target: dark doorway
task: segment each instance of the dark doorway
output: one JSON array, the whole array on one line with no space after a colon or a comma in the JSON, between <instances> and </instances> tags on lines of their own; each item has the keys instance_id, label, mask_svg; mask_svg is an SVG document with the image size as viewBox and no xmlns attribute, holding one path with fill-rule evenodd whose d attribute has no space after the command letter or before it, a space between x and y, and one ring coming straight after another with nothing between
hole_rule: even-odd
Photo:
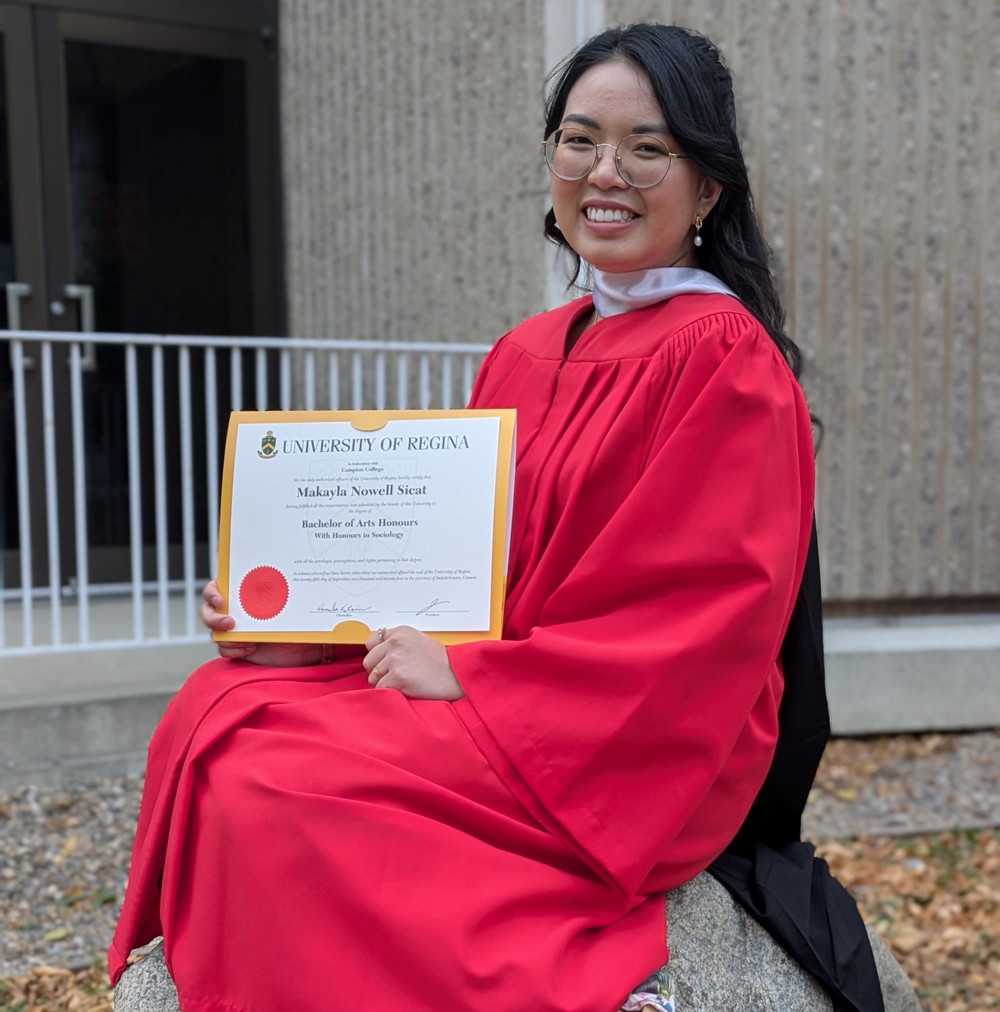
<instances>
[{"instance_id":1,"label":"dark doorway","mask_svg":"<svg viewBox=\"0 0 1000 1012\"><path fill-rule=\"evenodd\" d=\"M130 4L68 1L62 7L0 3L0 282L26 286L30 294L9 294L0 311L13 304L22 328L83 330L88 302L95 331L147 334L276 335L283 333L276 63L274 51L277 12L274 0L208 4L176 0L133 0ZM130 540L124 349L99 345L83 378L83 426L86 433L86 503L91 579L98 583L128 579ZM17 586L18 497L11 459L0 474L0 548L4 549L3 585ZM142 418L143 542L153 539L152 424ZM40 458L37 370L26 374L26 400L34 414L29 423L29 458ZM178 410L176 358L167 355L156 366L163 398L174 416ZM61 583L73 581L73 517L60 513ZM10 440L11 369L5 348L0 370L0 420L5 444ZM56 428L68 429L68 370L55 363ZM150 349L140 349L137 369L144 412L153 400L154 369ZM47 582L46 546L41 523L32 527L33 582ZM35 155L11 144L15 118L36 132ZM180 464L175 453L166 454L167 489L177 489ZM31 510L45 495L42 468L32 469ZM70 460L58 461L59 489L71 488ZM179 509L169 508L170 542L180 541ZM202 383L201 358L191 356L192 382ZM15 213L23 207L20 236ZM68 432L57 441L69 446Z\"/></svg>"}]
</instances>

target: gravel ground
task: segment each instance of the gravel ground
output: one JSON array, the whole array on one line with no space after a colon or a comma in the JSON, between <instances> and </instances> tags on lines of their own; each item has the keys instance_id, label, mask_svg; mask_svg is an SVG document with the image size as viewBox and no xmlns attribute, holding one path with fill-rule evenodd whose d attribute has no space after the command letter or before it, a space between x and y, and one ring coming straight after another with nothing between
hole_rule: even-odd
<instances>
[{"instance_id":1,"label":"gravel ground","mask_svg":"<svg viewBox=\"0 0 1000 1012\"><path fill-rule=\"evenodd\" d=\"M58 789L27 787L0 796L0 977L17 975L33 965L52 965L81 970L106 952L123 896L142 783L140 778L112 778L71 785Z\"/></svg>"},{"instance_id":2,"label":"gravel ground","mask_svg":"<svg viewBox=\"0 0 1000 1012\"><path fill-rule=\"evenodd\" d=\"M856 836L899 836L962 829L1000 827L1000 730L963 734L928 734L833 740L828 744L802 821L805 839Z\"/></svg>"},{"instance_id":3,"label":"gravel ground","mask_svg":"<svg viewBox=\"0 0 1000 1012\"><path fill-rule=\"evenodd\" d=\"M50 965L82 970L105 952L122 899L141 788L140 778L112 778L53 789L26 787L0 796L0 977L18 976L34 966ZM1000 730L956 735L930 735L834 741L829 745L805 815L805 835L810 839L905 834L955 828L1000 827Z\"/></svg>"}]
</instances>

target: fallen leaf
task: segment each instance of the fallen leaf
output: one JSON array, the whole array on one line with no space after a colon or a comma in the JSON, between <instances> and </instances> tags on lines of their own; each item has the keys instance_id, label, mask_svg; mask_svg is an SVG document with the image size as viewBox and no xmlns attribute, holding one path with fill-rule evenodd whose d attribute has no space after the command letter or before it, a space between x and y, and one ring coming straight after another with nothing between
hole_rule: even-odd
<instances>
[{"instance_id":1,"label":"fallen leaf","mask_svg":"<svg viewBox=\"0 0 1000 1012\"><path fill-rule=\"evenodd\" d=\"M905 922L894 928L890 935L890 940L894 948L904 953L912 952L919 946L924 945L927 939L926 933Z\"/></svg>"},{"instance_id":2,"label":"fallen leaf","mask_svg":"<svg viewBox=\"0 0 1000 1012\"><path fill-rule=\"evenodd\" d=\"M106 885L101 885L93 892L93 906L98 907L104 905L115 903L117 899L117 893L115 889Z\"/></svg>"}]
</instances>

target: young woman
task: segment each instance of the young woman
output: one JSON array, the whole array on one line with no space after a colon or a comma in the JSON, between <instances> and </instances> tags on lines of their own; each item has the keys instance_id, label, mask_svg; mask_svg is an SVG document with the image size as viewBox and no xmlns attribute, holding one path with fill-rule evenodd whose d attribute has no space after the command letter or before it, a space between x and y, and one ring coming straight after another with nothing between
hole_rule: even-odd
<instances>
[{"instance_id":1,"label":"young woman","mask_svg":"<svg viewBox=\"0 0 1000 1012\"><path fill-rule=\"evenodd\" d=\"M730 78L716 49L702 37L679 28L639 25L605 32L567 61L550 95L544 145L553 199L545 230L592 268L594 293L522 324L496 344L481 370L470 406L518 409L517 484L503 639L445 647L410 627L378 630L359 653L330 660L318 645L228 644L183 687L154 736L128 894L109 960L117 978L132 948L161 933L184 1012L369 1009L610 1012L620 1007L671 1009L664 892L703 871L733 841L765 779L775 748L783 686L781 651L806 563L812 525L814 452L809 412L795 374L799 354L784 334L737 138ZM214 630L233 627L214 582L206 590L205 623Z\"/></svg>"}]
</instances>

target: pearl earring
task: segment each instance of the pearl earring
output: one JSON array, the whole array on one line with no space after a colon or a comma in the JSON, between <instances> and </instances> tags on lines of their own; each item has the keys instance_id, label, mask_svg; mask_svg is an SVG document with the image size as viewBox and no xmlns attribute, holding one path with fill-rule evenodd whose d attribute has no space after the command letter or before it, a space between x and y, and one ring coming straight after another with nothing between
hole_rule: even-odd
<instances>
[{"instance_id":1,"label":"pearl earring","mask_svg":"<svg viewBox=\"0 0 1000 1012\"><path fill-rule=\"evenodd\" d=\"M698 214L695 219L696 234L693 241L694 247L701 247L703 244L703 240L700 233L702 228L703 220L702 216Z\"/></svg>"}]
</instances>

